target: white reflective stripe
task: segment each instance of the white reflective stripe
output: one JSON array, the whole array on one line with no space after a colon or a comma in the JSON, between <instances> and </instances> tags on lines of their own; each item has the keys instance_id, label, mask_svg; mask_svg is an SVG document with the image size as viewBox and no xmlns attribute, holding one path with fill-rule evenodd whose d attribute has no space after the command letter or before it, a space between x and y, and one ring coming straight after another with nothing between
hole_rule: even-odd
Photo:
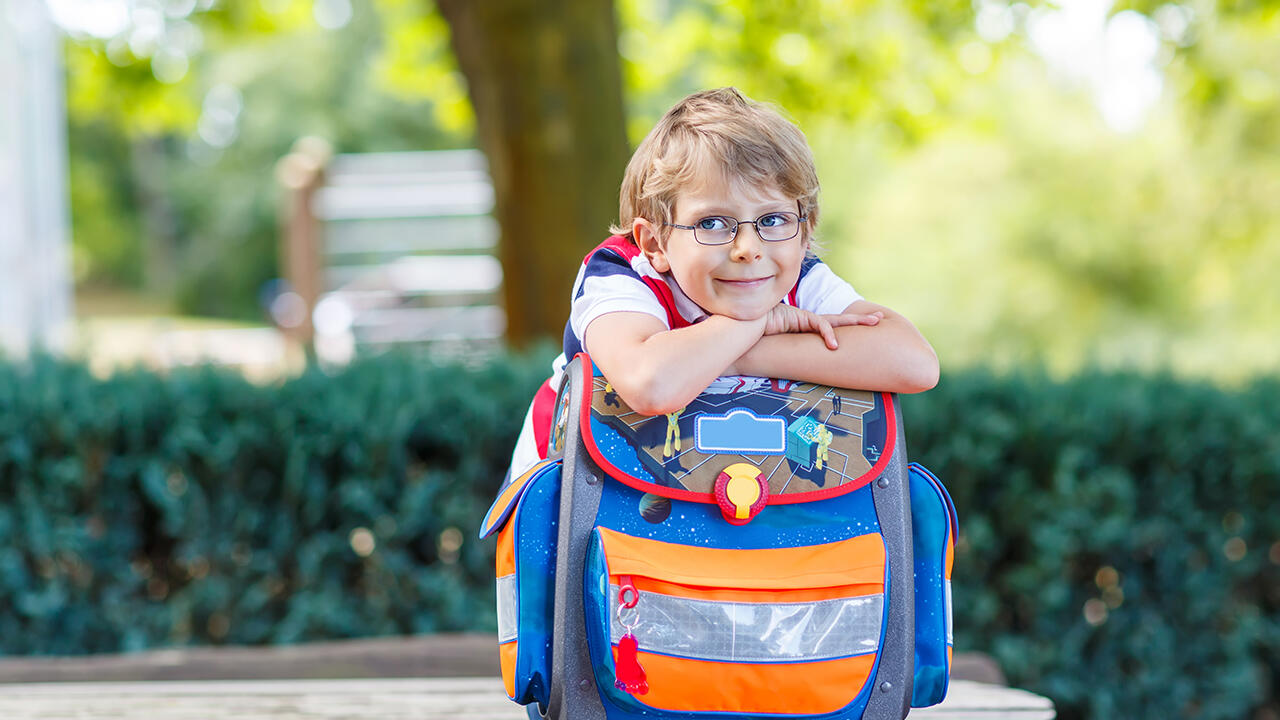
<instances>
[{"instance_id":1,"label":"white reflective stripe","mask_svg":"<svg viewBox=\"0 0 1280 720\"><path fill-rule=\"evenodd\" d=\"M847 657L875 652L879 646L883 609L883 594L807 602L764 603L698 600L641 591L636 610L638 623L632 630L640 650L696 659L755 663L812 661ZM618 585L610 587L611 607L611 639L615 644L625 632L617 618Z\"/></svg>"},{"instance_id":2,"label":"white reflective stripe","mask_svg":"<svg viewBox=\"0 0 1280 720\"><path fill-rule=\"evenodd\" d=\"M945 619L946 645L953 645L953 625L952 602L952 585L951 580L945 579L944 584Z\"/></svg>"},{"instance_id":3,"label":"white reflective stripe","mask_svg":"<svg viewBox=\"0 0 1280 720\"><path fill-rule=\"evenodd\" d=\"M496 582L497 606L498 640L500 644L513 640L517 637L518 621L518 602L515 575L510 574L505 576L498 577Z\"/></svg>"}]
</instances>

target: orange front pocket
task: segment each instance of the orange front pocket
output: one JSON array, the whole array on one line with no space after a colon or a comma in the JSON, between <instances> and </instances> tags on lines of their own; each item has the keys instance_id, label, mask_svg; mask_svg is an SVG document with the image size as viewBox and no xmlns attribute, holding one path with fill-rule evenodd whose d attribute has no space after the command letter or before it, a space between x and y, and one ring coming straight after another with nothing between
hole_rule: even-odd
<instances>
[{"instance_id":1,"label":"orange front pocket","mask_svg":"<svg viewBox=\"0 0 1280 720\"><path fill-rule=\"evenodd\" d=\"M710 711L756 714L763 713L817 715L836 711L849 704L871 674L876 656L872 654L808 663L751 664L710 662L640 652L638 660L647 673L650 691L637 700L648 706L664 710L689 712Z\"/></svg>"},{"instance_id":2,"label":"orange front pocket","mask_svg":"<svg viewBox=\"0 0 1280 720\"><path fill-rule=\"evenodd\" d=\"M600 590L599 636L608 631L610 666L615 666L618 640L629 630L637 640L637 658L647 677L648 692L635 695L600 685L620 706L634 703L667 711L797 715L830 713L845 707L855 699L873 673L883 628L885 553L882 537L872 534L816 546L747 550L695 547L627 536L605 528L597 528ZM638 598L634 607L619 611L621 587L634 586Z\"/></svg>"}]
</instances>

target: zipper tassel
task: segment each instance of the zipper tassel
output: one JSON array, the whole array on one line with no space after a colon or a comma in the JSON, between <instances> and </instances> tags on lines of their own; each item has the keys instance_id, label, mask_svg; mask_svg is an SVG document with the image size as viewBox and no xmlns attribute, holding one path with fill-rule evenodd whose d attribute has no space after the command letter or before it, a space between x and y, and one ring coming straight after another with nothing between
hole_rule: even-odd
<instances>
[{"instance_id":1,"label":"zipper tassel","mask_svg":"<svg viewBox=\"0 0 1280 720\"><path fill-rule=\"evenodd\" d=\"M615 688L636 695L648 694L648 687L645 672L637 658L638 644L632 630L638 623L638 613L634 612L639 596L630 576L620 576L618 620L626 632L618 641L615 667ZM624 618L623 610L634 610L629 618Z\"/></svg>"}]
</instances>

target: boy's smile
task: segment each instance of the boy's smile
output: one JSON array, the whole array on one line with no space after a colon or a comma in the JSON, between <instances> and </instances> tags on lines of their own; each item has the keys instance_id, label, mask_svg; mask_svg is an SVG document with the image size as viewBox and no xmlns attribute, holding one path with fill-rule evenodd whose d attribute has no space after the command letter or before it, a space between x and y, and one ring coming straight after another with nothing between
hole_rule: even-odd
<instances>
[{"instance_id":1,"label":"boy's smile","mask_svg":"<svg viewBox=\"0 0 1280 720\"><path fill-rule=\"evenodd\" d=\"M796 199L783 194L777 188L751 186L738 180L728 183L714 174L699 186L678 196L673 209L673 224L694 225L706 218L718 216L737 219L741 223L732 241L721 245L706 245L698 243L692 230L671 227L664 243L655 237L657 228L638 218L648 232L636 234L637 241L655 269L661 272L670 272L686 295L708 313L727 316L740 320L753 320L763 316L782 300L796 283L808 243L803 222L799 234L788 240L770 242L761 239L756 225L749 220L773 213L798 213Z\"/></svg>"}]
</instances>

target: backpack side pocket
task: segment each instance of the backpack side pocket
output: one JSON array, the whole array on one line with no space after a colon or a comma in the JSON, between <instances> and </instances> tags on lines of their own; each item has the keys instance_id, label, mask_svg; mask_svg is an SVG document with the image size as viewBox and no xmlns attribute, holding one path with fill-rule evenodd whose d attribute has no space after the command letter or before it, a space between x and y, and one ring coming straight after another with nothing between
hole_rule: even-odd
<instances>
[{"instance_id":1,"label":"backpack side pocket","mask_svg":"<svg viewBox=\"0 0 1280 720\"><path fill-rule=\"evenodd\" d=\"M909 478L915 575L915 669L911 707L924 707L940 703L945 697L949 681L953 647L951 589L951 576L958 529L954 505L940 480L924 467L916 463L909 463Z\"/></svg>"},{"instance_id":2,"label":"backpack side pocket","mask_svg":"<svg viewBox=\"0 0 1280 720\"><path fill-rule=\"evenodd\" d=\"M496 577L499 656L505 690L512 700L523 705L536 702L545 707L548 701L551 676L551 642L561 462L557 460L541 463L516 481L520 486L513 494L501 493L499 500L508 506L496 510L502 517L494 523L492 529L499 529L495 564Z\"/></svg>"}]
</instances>

